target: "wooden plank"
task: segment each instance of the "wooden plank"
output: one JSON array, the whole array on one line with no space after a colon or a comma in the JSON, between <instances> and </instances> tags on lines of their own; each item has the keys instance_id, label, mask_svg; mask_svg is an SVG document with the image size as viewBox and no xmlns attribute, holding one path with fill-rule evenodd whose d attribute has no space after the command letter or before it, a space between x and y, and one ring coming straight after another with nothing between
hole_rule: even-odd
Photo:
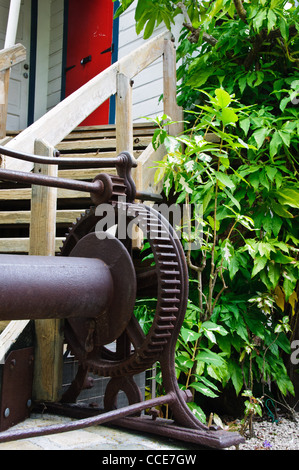
<instances>
[{"instance_id":1,"label":"wooden plank","mask_svg":"<svg viewBox=\"0 0 299 470\"><path fill-rule=\"evenodd\" d=\"M6 254L13 253L17 254L18 253L28 253L29 249L29 238L22 238L18 237L20 238L0 238L0 253ZM55 249L56 253L59 252L65 238L63 237L56 237L55 244Z\"/></svg>"},{"instance_id":2,"label":"wooden plank","mask_svg":"<svg viewBox=\"0 0 299 470\"><path fill-rule=\"evenodd\" d=\"M149 40L144 43L139 47L132 52L122 58L118 62L118 71L126 75L131 78L135 77L137 75L156 60L163 55L164 51L164 42L165 38L171 38L171 33L163 31L163 32Z\"/></svg>"},{"instance_id":3,"label":"wooden plank","mask_svg":"<svg viewBox=\"0 0 299 470\"><path fill-rule=\"evenodd\" d=\"M117 139L113 138L104 138L102 139L79 140L73 141L63 141L55 147L60 151L72 151L81 150L96 149L100 151L102 149L116 148L117 143ZM140 136L132 137L132 152L134 148L146 147L150 143L152 139L151 135L147 136ZM100 152L97 153L100 155Z\"/></svg>"},{"instance_id":4,"label":"wooden plank","mask_svg":"<svg viewBox=\"0 0 299 470\"><path fill-rule=\"evenodd\" d=\"M162 181L157 185L154 184L154 175L156 171L157 164L156 162L163 159L167 152L163 144L155 151L151 143L144 151L138 160L138 164L137 168L133 170L132 174L135 181L137 191L144 191L159 194L161 193L163 185Z\"/></svg>"},{"instance_id":5,"label":"wooden plank","mask_svg":"<svg viewBox=\"0 0 299 470\"><path fill-rule=\"evenodd\" d=\"M104 158L108 158L115 157L116 155L116 151L117 150L109 152L109 151L104 152L92 153L75 153L61 154L61 157L66 158L96 158L98 157L99 159ZM135 149L133 150L133 154L136 159L140 156L144 149L142 146L141 148L137 150Z\"/></svg>"},{"instance_id":6,"label":"wooden plank","mask_svg":"<svg viewBox=\"0 0 299 470\"><path fill-rule=\"evenodd\" d=\"M37 255L50 256L55 254L55 242L56 220L57 189L43 186L32 185L31 208L30 237L30 255ZM34 168L34 172L41 175L57 177L58 170L56 165L44 165L36 164ZM43 142L37 139L35 147L35 154L45 156L53 156L54 147L49 147Z\"/></svg>"},{"instance_id":7,"label":"wooden plank","mask_svg":"<svg viewBox=\"0 0 299 470\"><path fill-rule=\"evenodd\" d=\"M5 168L5 164L6 156L4 155L0 155L0 168ZM9 142L10 138L10 137L7 136L1 139L0 140L0 145L3 146L8 142Z\"/></svg>"},{"instance_id":8,"label":"wooden plank","mask_svg":"<svg viewBox=\"0 0 299 470\"><path fill-rule=\"evenodd\" d=\"M5 355L13 345L16 341L16 340L20 335L29 322L31 320L21 320L17 321L13 321L9 322L5 329L4 329L0 335L0 363L2 363L5 358Z\"/></svg>"},{"instance_id":9,"label":"wooden plank","mask_svg":"<svg viewBox=\"0 0 299 470\"><path fill-rule=\"evenodd\" d=\"M63 356L62 351L63 345L62 320L48 320L35 320L35 327L36 342L35 347L35 360L33 390L33 396L35 400L58 401L62 382ZM44 186L40 186L32 185L30 231L29 255L46 256L55 256L55 250L57 189ZM53 157L54 148L39 139L35 143L34 154L39 155ZM45 165L35 164L34 171L39 174L53 176L57 176L58 170L56 165Z\"/></svg>"},{"instance_id":10,"label":"wooden plank","mask_svg":"<svg viewBox=\"0 0 299 470\"><path fill-rule=\"evenodd\" d=\"M174 121L182 121L183 118L182 113L182 109L177 104L177 91L176 68L176 52L174 43L170 40L165 40L164 43L163 70L163 78L164 82L163 89L164 109L164 113L168 115ZM168 127L168 132L172 135L177 135L184 131L184 126L182 122L178 122L169 126Z\"/></svg>"},{"instance_id":11,"label":"wooden plank","mask_svg":"<svg viewBox=\"0 0 299 470\"><path fill-rule=\"evenodd\" d=\"M77 128L66 136L64 140L88 139L93 138L116 137L116 129L114 125L109 129L96 127L85 130L81 130L81 128ZM153 135L153 134L157 126L146 123L133 123L133 136L146 135Z\"/></svg>"},{"instance_id":12,"label":"wooden plank","mask_svg":"<svg viewBox=\"0 0 299 470\"><path fill-rule=\"evenodd\" d=\"M31 211L13 211L15 212L7 211L0 211L0 225L28 224L30 223ZM82 210L57 210L56 213L56 223L59 224L66 223L70 223L76 220L76 218L80 216L84 211Z\"/></svg>"},{"instance_id":13,"label":"wooden plank","mask_svg":"<svg viewBox=\"0 0 299 470\"><path fill-rule=\"evenodd\" d=\"M0 50L0 71L3 71L25 60L26 58L26 48L21 44L17 44L13 46L5 49Z\"/></svg>"},{"instance_id":14,"label":"wooden plank","mask_svg":"<svg viewBox=\"0 0 299 470\"><path fill-rule=\"evenodd\" d=\"M116 110L116 153L119 154L124 151L128 151L132 156L133 152L133 132L132 109L132 83L130 78L123 73L119 73L117 76ZM134 142L135 145L142 145L141 142L144 139L140 137L137 144Z\"/></svg>"},{"instance_id":15,"label":"wooden plank","mask_svg":"<svg viewBox=\"0 0 299 470\"><path fill-rule=\"evenodd\" d=\"M117 173L116 169L115 168L111 168L103 169L105 168L101 169L81 169L59 170L58 172L58 176L63 178L79 180L93 180L98 174L102 173L106 173L116 175Z\"/></svg>"},{"instance_id":16,"label":"wooden plank","mask_svg":"<svg viewBox=\"0 0 299 470\"><path fill-rule=\"evenodd\" d=\"M17 190L16 189L10 190L12 189L0 189L0 200L27 200L31 199L31 188L21 188ZM82 198L86 199L91 197L88 193L84 192L69 190L61 189L57 189L57 195L58 199L74 199L78 198L82 199Z\"/></svg>"},{"instance_id":17,"label":"wooden plank","mask_svg":"<svg viewBox=\"0 0 299 470\"><path fill-rule=\"evenodd\" d=\"M9 82L10 74L10 69L6 69L6 70L0 72L0 137L1 139L5 137L6 135L6 125L7 117L8 95ZM6 160L5 163L6 165Z\"/></svg>"},{"instance_id":18,"label":"wooden plank","mask_svg":"<svg viewBox=\"0 0 299 470\"><path fill-rule=\"evenodd\" d=\"M29 153L33 153L35 139L42 139L50 143L51 145L56 146L93 111L108 98L116 92L116 77L118 72L122 73L131 78L132 78L162 55L164 51L164 41L165 37L170 37L170 33L163 33L146 42L140 47L127 56L115 63L95 77L58 104L47 113L22 132L8 142L7 147ZM9 157L6 161L6 168L25 171L31 171L33 167L32 163L20 161Z\"/></svg>"}]
</instances>

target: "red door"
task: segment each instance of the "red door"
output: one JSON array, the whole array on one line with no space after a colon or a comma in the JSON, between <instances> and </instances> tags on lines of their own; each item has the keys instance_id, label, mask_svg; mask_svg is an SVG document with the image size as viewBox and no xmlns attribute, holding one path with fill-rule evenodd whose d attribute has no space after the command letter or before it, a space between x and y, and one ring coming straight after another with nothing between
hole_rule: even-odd
<instances>
[{"instance_id":1,"label":"red door","mask_svg":"<svg viewBox=\"0 0 299 470\"><path fill-rule=\"evenodd\" d=\"M102 71L111 65L112 51L113 9L113 4L112 0L69 0L68 5L68 21L66 71L66 79L65 88L67 96L76 90ZM109 100L107 100L80 124L86 126L104 124L109 123Z\"/></svg>"}]
</instances>

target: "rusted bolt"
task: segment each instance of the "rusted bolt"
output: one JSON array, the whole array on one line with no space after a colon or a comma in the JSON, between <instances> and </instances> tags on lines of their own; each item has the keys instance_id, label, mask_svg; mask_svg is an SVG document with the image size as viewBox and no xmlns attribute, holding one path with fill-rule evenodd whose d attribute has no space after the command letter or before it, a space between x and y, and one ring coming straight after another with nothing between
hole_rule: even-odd
<instances>
[{"instance_id":1,"label":"rusted bolt","mask_svg":"<svg viewBox=\"0 0 299 470\"><path fill-rule=\"evenodd\" d=\"M30 367L33 363L34 361L34 357L32 354L29 358L29 365Z\"/></svg>"}]
</instances>

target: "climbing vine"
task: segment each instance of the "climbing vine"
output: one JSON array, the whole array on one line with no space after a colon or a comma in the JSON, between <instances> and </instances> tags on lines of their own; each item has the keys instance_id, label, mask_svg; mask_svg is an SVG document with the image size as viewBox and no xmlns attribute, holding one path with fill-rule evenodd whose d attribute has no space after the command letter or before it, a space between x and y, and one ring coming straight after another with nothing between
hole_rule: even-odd
<instances>
[{"instance_id":1,"label":"climbing vine","mask_svg":"<svg viewBox=\"0 0 299 470\"><path fill-rule=\"evenodd\" d=\"M192 208L190 219L182 229L190 273L190 297L186 316L177 347L176 361L178 377L182 387L190 387L194 392L194 402L191 406L200 419L205 419L196 399L198 393L216 398L224 388L233 387L237 395L258 386L264 390L273 382L282 395L294 394L294 387L287 373L286 360L291 354L290 342L298 332L298 251L299 229L298 225L299 67L299 8L296 1L272 0L227 0L205 1L138 0L135 18L137 32L149 37L156 26L163 21L169 30L179 14L184 20L177 52L178 61L178 101L185 111L185 132L179 137L168 136L165 125L171 117L161 116L156 119L157 128L153 144L166 146L166 156L157 169L156 182L163 178L165 195ZM118 15L133 2L122 0ZM200 249L190 249L190 243L200 242Z\"/></svg>"}]
</instances>

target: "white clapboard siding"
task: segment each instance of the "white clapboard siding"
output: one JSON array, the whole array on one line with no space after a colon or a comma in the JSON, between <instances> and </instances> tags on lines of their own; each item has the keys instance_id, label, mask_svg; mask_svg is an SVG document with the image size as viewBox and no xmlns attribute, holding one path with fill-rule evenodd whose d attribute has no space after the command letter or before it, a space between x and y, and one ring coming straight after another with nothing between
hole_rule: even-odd
<instances>
[{"instance_id":1,"label":"white clapboard siding","mask_svg":"<svg viewBox=\"0 0 299 470\"><path fill-rule=\"evenodd\" d=\"M61 83L62 61L63 30L63 18L64 0L52 0L51 3L50 37L49 64L47 99L47 111L48 111L61 101Z\"/></svg>"},{"instance_id":2,"label":"white clapboard siding","mask_svg":"<svg viewBox=\"0 0 299 470\"><path fill-rule=\"evenodd\" d=\"M135 77L133 88L133 122L141 122L145 120L145 117L155 117L163 112L163 104L159 99L163 93L163 60L160 58L145 70ZM142 44L144 41L142 33L137 36L135 26L135 19L134 19L137 2L135 0L129 8L120 16L119 23L119 43L118 54L119 58L123 57ZM182 22L178 16L172 32L176 40L178 38ZM165 26L162 24L154 31L153 36L157 35L166 30Z\"/></svg>"}]
</instances>

